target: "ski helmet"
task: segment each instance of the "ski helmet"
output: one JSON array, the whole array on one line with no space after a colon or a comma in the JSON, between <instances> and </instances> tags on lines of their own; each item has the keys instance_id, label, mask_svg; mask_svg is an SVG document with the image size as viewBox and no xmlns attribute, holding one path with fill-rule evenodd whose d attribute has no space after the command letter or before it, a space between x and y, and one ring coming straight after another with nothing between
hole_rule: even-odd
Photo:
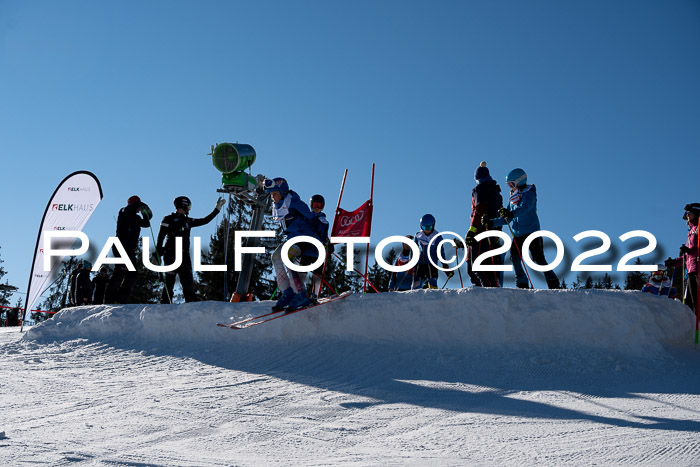
<instances>
[{"instance_id":1,"label":"ski helmet","mask_svg":"<svg viewBox=\"0 0 700 467\"><path fill-rule=\"evenodd\" d=\"M524 170L520 168L512 169L508 174L506 178L507 183L510 188L514 188L517 186L525 186L527 183L527 175Z\"/></svg>"},{"instance_id":2,"label":"ski helmet","mask_svg":"<svg viewBox=\"0 0 700 467\"><path fill-rule=\"evenodd\" d=\"M312 209L314 208L314 203L320 203L320 207L322 210L325 206L325 200L323 196L319 194L314 194L310 199L309 204Z\"/></svg>"},{"instance_id":3,"label":"ski helmet","mask_svg":"<svg viewBox=\"0 0 700 467\"><path fill-rule=\"evenodd\" d=\"M434 216L430 214L425 214L420 220L420 228L425 231L428 230L432 230L435 228L435 224L436 222Z\"/></svg>"},{"instance_id":4,"label":"ski helmet","mask_svg":"<svg viewBox=\"0 0 700 467\"><path fill-rule=\"evenodd\" d=\"M664 279L665 274L664 265L658 265L657 267L657 271L655 271L651 272L651 276L652 280L661 281Z\"/></svg>"},{"instance_id":5,"label":"ski helmet","mask_svg":"<svg viewBox=\"0 0 700 467\"><path fill-rule=\"evenodd\" d=\"M287 195L289 191L289 187L287 182L284 178L278 177L277 178L264 180L263 185L264 188L267 193L271 193L274 191L279 191L283 197Z\"/></svg>"},{"instance_id":6,"label":"ski helmet","mask_svg":"<svg viewBox=\"0 0 700 467\"><path fill-rule=\"evenodd\" d=\"M192 204L190 199L188 197L184 196L180 196L174 199L174 205L176 208L180 208L185 210L189 210L190 209Z\"/></svg>"},{"instance_id":7,"label":"ski helmet","mask_svg":"<svg viewBox=\"0 0 700 467\"><path fill-rule=\"evenodd\" d=\"M141 203L140 197L136 195L132 195L134 196L129 197L127 201L128 206L129 205L135 203Z\"/></svg>"}]
</instances>

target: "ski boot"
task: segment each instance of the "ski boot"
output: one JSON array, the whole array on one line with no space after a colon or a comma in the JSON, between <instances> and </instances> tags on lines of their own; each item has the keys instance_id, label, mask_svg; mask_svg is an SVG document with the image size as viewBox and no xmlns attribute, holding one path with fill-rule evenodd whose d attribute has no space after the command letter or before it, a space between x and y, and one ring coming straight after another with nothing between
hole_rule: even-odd
<instances>
[{"instance_id":1,"label":"ski boot","mask_svg":"<svg viewBox=\"0 0 700 467\"><path fill-rule=\"evenodd\" d=\"M272 306L272 312L276 312L284 310L292 301L295 296L294 290L290 287L283 292L278 300L274 306Z\"/></svg>"},{"instance_id":2,"label":"ski boot","mask_svg":"<svg viewBox=\"0 0 700 467\"><path fill-rule=\"evenodd\" d=\"M309 299L313 305L319 304L318 303L318 298L315 293L312 292L309 296Z\"/></svg>"},{"instance_id":3,"label":"ski boot","mask_svg":"<svg viewBox=\"0 0 700 467\"><path fill-rule=\"evenodd\" d=\"M291 301L286 309L287 313L291 312L307 307L312 304L312 302L307 295L306 291L302 289L302 291L296 294Z\"/></svg>"}]
</instances>

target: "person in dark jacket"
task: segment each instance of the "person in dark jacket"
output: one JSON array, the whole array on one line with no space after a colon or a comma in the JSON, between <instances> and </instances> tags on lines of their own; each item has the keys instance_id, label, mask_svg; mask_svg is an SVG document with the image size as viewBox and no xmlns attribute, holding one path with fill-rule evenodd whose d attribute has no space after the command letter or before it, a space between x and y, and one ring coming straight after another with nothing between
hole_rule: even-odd
<instances>
[{"instance_id":1,"label":"person in dark jacket","mask_svg":"<svg viewBox=\"0 0 700 467\"><path fill-rule=\"evenodd\" d=\"M472 209L470 227L465 238L465 243L469 246L468 257L468 271L472 271L473 261L481 255L500 246L499 240L495 237L489 237L477 242L474 237L483 232L489 230L483 223L484 218L492 219L498 217L498 213L503 204L500 186L491 177L485 162L481 162L480 166L475 171L474 177L477 184L472 191ZM499 272L491 271L474 271L469 275L476 274L481 286L488 287L498 287L502 286ZM502 265L501 256L492 256L483 264L494 265Z\"/></svg>"},{"instance_id":2,"label":"person in dark jacket","mask_svg":"<svg viewBox=\"0 0 700 467\"><path fill-rule=\"evenodd\" d=\"M93 289L93 304L101 304L105 303L105 294L109 281L109 277L107 274L108 269L107 266L101 266L98 274L94 277L92 281Z\"/></svg>"},{"instance_id":3,"label":"person in dark jacket","mask_svg":"<svg viewBox=\"0 0 700 467\"><path fill-rule=\"evenodd\" d=\"M137 252L142 228L150 227L150 220L153 215L148 205L142 202L138 196L134 195L129 198L126 205L118 212L116 236L125 250L132 264L137 268ZM130 272L124 264L117 265L107 289L105 299L105 303L129 303L134 285L138 276L137 270ZM114 245L112 250L115 257L120 256L117 249Z\"/></svg>"},{"instance_id":4,"label":"person in dark jacket","mask_svg":"<svg viewBox=\"0 0 700 467\"><path fill-rule=\"evenodd\" d=\"M93 293L92 282L90 276L92 266L91 262L84 260L81 268L78 272L75 279L75 290L74 301L77 306L89 305L92 304L92 299Z\"/></svg>"},{"instance_id":5,"label":"person in dark jacket","mask_svg":"<svg viewBox=\"0 0 700 467\"><path fill-rule=\"evenodd\" d=\"M161 296L161 303L172 303L172 299L176 275L179 277L186 303L198 300L194 290L193 271L190 255L190 229L207 224L215 218L225 203L224 198L219 198L213 211L204 218L192 218L188 216L192 204L189 198L185 196L180 196L174 199L175 212L164 217L161 223L156 246L156 250L158 257L163 259L165 265L174 264L176 257L176 238L182 238L182 263L178 268L165 274L165 286Z\"/></svg>"},{"instance_id":6,"label":"person in dark jacket","mask_svg":"<svg viewBox=\"0 0 700 467\"><path fill-rule=\"evenodd\" d=\"M76 306L75 298L76 284L76 278L79 272L83 265L83 261L79 259L74 270L72 270L68 277L68 307Z\"/></svg>"},{"instance_id":7,"label":"person in dark jacket","mask_svg":"<svg viewBox=\"0 0 700 467\"><path fill-rule=\"evenodd\" d=\"M325 206L325 198L319 194L315 194L310 198L309 205L315 219L312 221L316 228L318 238L326 247L326 263L333 250L333 246L330 242L329 235L329 223L323 210ZM325 264L313 271L311 283L311 293L308 298L314 303L320 295L324 278L322 277L325 270Z\"/></svg>"}]
</instances>

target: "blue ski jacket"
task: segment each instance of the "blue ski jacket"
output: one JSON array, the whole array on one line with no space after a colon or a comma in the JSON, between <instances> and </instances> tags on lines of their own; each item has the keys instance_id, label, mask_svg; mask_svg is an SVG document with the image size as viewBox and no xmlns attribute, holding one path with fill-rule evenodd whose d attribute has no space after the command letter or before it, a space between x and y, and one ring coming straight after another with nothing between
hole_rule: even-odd
<instances>
[{"instance_id":1,"label":"blue ski jacket","mask_svg":"<svg viewBox=\"0 0 700 467\"><path fill-rule=\"evenodd\" d=\"M438 265L442 264L438 257L438 246L441 242L442 238L438 231L433 230L430 235L426 235L422 230L415 234L414 241L419 245L420 253L418 264L431 264L428 258L432 259L433 263ZM444 245L441 249L441 254L444 259L445 257ZM428 246L430 244L430 248L428 252Z\"/></svg>"},{"instance_id":2,"label":"blue ski jacket","mask_svg":"<svg viewBox=\"0 0 700 467\"><path fill-rule=\"evenodd\" d=\"M299 236L310 236L320 240L318 231L316 227L317 219L315 215L309 208L307 204L301 200L297 193L290 190L288 194L278 203L274 203L272 212L273 218L281 224L285 237L289 239Z\"/></svg>"},{"instance_id":3,"label":"blue ski jacket","mask_svg":"<svg viewBox=\"0 0 700 467\"><path fill-rule=\"evenodd\" d=\"M528 185L523 188L519 187L512 191L509 201L509 209L513 215L512 226L513 233L515 237L521 237L540 230L540 224L537 212L537 198L535 185ZM506 220L499 218L492 219L494 226L502 226L506 224Z\"/></svg>"}]
</instances>

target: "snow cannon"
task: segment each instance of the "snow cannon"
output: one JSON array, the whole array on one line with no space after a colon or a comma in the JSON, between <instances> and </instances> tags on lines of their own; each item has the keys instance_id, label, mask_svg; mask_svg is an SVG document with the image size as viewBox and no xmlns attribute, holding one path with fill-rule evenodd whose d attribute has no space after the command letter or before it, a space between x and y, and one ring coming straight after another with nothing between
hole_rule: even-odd
<instances>
[{"instance_id":1,"label":"snow cannon","mask_svg":"<svg viewBox=\"0 0 700 467\"><path fill-rule=\"evenodd\" d=\"M257 178L244 171L251 168L256 159L256 154L254 148L248 144L230 143L221 143L211 147L213 148L211 154L214 167L222 173L222 183L226 191L254 191L258 183Z\"/></svg>"}]
</instances>

